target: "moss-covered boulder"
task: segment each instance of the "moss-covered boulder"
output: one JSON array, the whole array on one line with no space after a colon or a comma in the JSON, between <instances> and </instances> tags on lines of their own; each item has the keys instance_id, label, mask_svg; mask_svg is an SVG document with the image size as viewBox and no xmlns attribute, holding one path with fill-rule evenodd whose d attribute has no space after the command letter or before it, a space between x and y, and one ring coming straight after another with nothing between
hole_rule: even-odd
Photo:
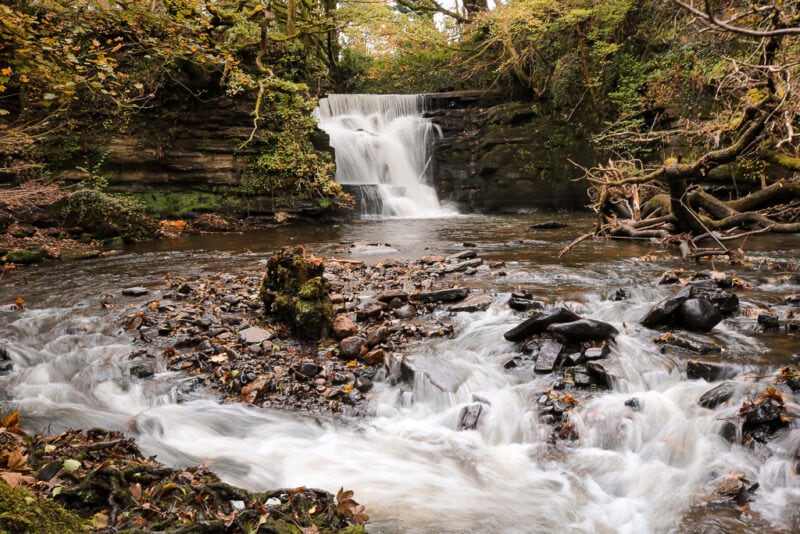
<instances>
[{"instance_id":1,"label":"moss-covered boulder","mask_svg":"<svg viewBox=\"0 0 800 534\"><path fill-rule=\"evenodd\" d=\"M35 247L24 249L20 249L12 250L5 255L5 260L7 263L26 264L30 264L43 261L47 257L47 253L41 248Z\"/></svg>"},{"instance_id":2,"label":"moss-covered boulder","mask_svg":"<svg viewBox=\"0 0 800 534\"><path fill-rule=\"evenodd\" d=\"M332 305L328 296L329 288L324 278L324 263L320 259L306 253L304 247L284 247L279 254L273 256L268 260L265 274L260 289L260 296L264 304L266 313L287 324L297 336L308 339L318 339L327 335L330 330L334 313Z\"/></svg>"},{"instance_id":3,"label":"moss-covered boulder","mask_svg":"<svg viewBox=\"0 0 800 534\"><path fill-rule=\"evenodd\" d=\"M38 499L29 492L20 488L13 488L0 479L0 533L15 533L22 534L47 533L76 534L84 532L83 527L85 522L78 516L65 510L62 506L52 500Z\"/></svg>"},{"instance_id":4,"label":"moss-covered boulder","mask_svg":"<svg viewBox=\"0 0 800 534\"><path fill-rule=\"evenodd\" d=\"M120 237L127 241L135 241L154 236L157 226L154 219L147 213L143 204L132 197L107 193L99 190L87 188L81 188L64 200L59 207L60 222L65 226L78 229L96 239L105 239Z\"/></svg>"}]
</instances>

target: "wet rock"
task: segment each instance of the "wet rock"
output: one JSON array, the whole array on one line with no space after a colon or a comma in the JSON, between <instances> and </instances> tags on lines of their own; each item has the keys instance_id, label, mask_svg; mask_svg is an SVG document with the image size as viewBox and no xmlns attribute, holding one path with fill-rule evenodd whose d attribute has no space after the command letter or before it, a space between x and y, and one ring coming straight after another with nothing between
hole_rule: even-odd
<instances>
[{"instance_id":1,"label":"wet rock","mask_svg":"<svg viewBox=\"0 0 800 534\"><path fill-rule=\"evenodd\" d=\"M563 228L568 226L568 224L563 222L551 220L533 224L529 228L534 230L545 229L556 229Z\"/></svg>"},{"instance_id":2,"label":"wet rock","mask_svg":"<svg viewBox=\"0 0 800 534\"><path fill-rule=\"evenodd\" d=\"M584 361L591 361L605 358L610 351L609 346L605 344L601 347L590 347L583 351L582 357Z\"/></svg>"},{"instance_id":3,"label":"wet rock","mask_svg":"<svg viewBox=\"0 0 800 534\"><path fill-rule=\"evenodd\" d=\"M733 377L736 373L735 369L720 363L704 362L694 360L690 360L687 364L687 379L703 379L709 382L716 381L725 378Z\"/></svg>"},{"instance_id":4,"label":"wet rock","mask_svg":"<svg viewBox=\"0 0 800 534\"><path fill-rule=\"evenodd\" d=\"M332 326L332 333L335 338L342 339L352 336L357 332L357 326L350 318L345 315L338 315L334 320Z\"/></svg>"},{"instance_id":5,"label":"wet rock","mask_svg":"<svg viewBox=\"0 0 800 534\"><path fill-rule=\"evenodd\" d=\"M736 442L737 436L737 426L733 422L729 421L721 421L717 428L717 434L730 443Z\"/></svg>"},{"instance_id":6,"label":"wet rock","mask_svg":"<svg viewBox=\"0 0 800 534\"><path fill-rule=\"evenodd\" d=\"M354 386L360 393L365 393L371 390L373 386L373 382L368 378L360 376L355 379Z\"/></svg>"},{"instance_id":7,"label":"wet rock","mask_svg":"<svg viewBox=\"0 0 800 534\"><path fill-rule=\"evenodd\" d=\"M466 272L471 269L480 266L484 260L477 258L457 263L453 265L443 268L441 272L444 274L449 274L457 272Z\"/></svg>"},{"instance_id":8,"label":"wet rock","mask_svg":"<svg viewBox=\"0 0 800 534\"><path fill-rule=\"evenodd\" d=\"M686 286L678 292L659 303L650 310L641 321L641 325L651 328L667 325L671 323L673 315L684 302L690 298L692 289L691 286Z\"/></svg>"},{"instance_id":9,"label":"wet rock","mask_svg":"<svg viewBox=\"0 0 800 534\"><path fill-rule=\"evenodd\" d=\"M591 377L594 383L599 387L607 389L611 388L612 384L612 375L610 375L605 366L599 362L588 362L585 366L588 373Z\"/></svg>"},{"instance_id":10,"label":"wet rock","mask_svg":"<svg viewBox=\"0 0 800 534\"><path fill-rule=\"evenodd\" d=\"M395 316L401 319L407 320L412 318L416 316L417 310L413 305L407 304L402 306L394 311Z\"/></svg>"},{"instance_id":11,"label":"wet rock","mask_svg":"<svg viewBox=\"0 0 800 534\"><path fill-rule=\"evenodd\" d=\"M382 349L376 349L368 352L364 357L364 363L369 366L375 366L384 364L386 359L385 351Z\"/></svg>"},{"instance_id":12,"label":"wet rock","mask_svg":"<svg viewBox=\"0 0 800 534\"><path fill-rule=\"evenodd\" d=\"M714 342L700 339L683 334L673 332L669 332L653 340L659 344L663 344L676 347L697 354L708 354L721 353L722 348Z\"/></svg>"},{"instance_id":13,"label":"wet rock","mask_svg":"<svg viewBox=\"0 0 800 534\"><path fill-rule=\"evenodd\" d=\"M480 416L483 410L483 405L479 403L476 403L471 405L463 407L459 419L460 420L459 427L460 430L468 430L475 429L479 421Z\"/></svg>"},{"instance_id":14,"label":"wet rock","mask_svg":"<svg viewBox=\"0 0 800 534\"><path fill-rule=\"evenodd\" d=\"M729 382L724 382L702 394L698 402L699 405L706 408L713 409L719 405L729 400L735 394L735 388L733 383Z\"/></svg>"},{"instance_id":15,"label":"wet rock","mask_svg":"<svg viewBox=\"0 0 800 534\"><path fill-rule=\"evenodd\" d=\"M776 330L780 328L780 320L777 314L769 312L762 312L758 314L757 321L758 326L765 330Z\"/></svg>"},{"instance_id":16,"label":"wet rock","mask_svg":"<svg viewBox=\"0 0 800 534\"><path fill-rule=\"evenodd\" d=\"M139 358L131 364L129 369L130 375L139 378L147 378L155 375L157 367L155 361L143 358Z\"/></svg>"},{"instance_id":17,"label":"wet rock","mask_svg":"<svg viewBox=\"0 0 800 534\"><path fill-rule=\"evenodd\" d=\"M541 310L545 308L545 304L543 301L528 299L530 298L516 297L512 296L508 303L509 307L514 310L519 311Z\"/></svg>"},{"instance_id":18,"label":"wet rock","mask_svg":"<svg viewBox=\"0 0 800 534\"><path fill-rule=\"evenodd\" d=\"M572 378L572 382L575 387L582 388L588 388L596 385L592 376L584 365L576 365L571 370L570 375Z\"/></svg>"},{"instance_id":19,"label":"wet rock","mask_svg":"<svg viewBox=\"0 0 800 534\"><path fill-rule=\"evenodd\" d=\"M358 306L356 310L356 317L359 322L367 321L371 319L379 318L383 312L385 304L373 301L364 303Z\"/></svg>"},{"instance_id":20,"label":"wet rock","mask_svg":"<svg viewBox=\"0 0 800 534\"><path fill-rule=\"evenodd\" d=\"M578 315L568 309L563 307L557 308L540 312L533 315L512 329L504 333L504 337L507 341L514 342L520 342L533 335L544 333L550 325L558 323L563 323L575 321L581 319Z\"/></svg>"},{"instance_id":21,"label":"wet rock","mask_svg":"<svg viewBox=\"0 0 800 534\"><path fill-rule=\"evenodd\" d=\"M739 412L739 416L742 421L742 433L746 445L753 441L766 442L773 433L789 425L789 419L785 415L784 401L780 393L776 389L769 387L752 403L744 403Z\"/></svg>"},{"instance_id":22,"label":"wet rock","mask_svg":"<svg viewBox=\"0 0 800 534\"><path fill-rule=\"evenodd\" d=\"M632 397L632 398L625 401L624 405L631 408L633 412L639 412L641 409L641 407L639 399L635 397Z\"/></svg>"},{"instance_id":23,"label":"wet rock","mask_svg":"<svg viewBox=\"0 0 800 534\"><path fill-rule=\"evenodd\" d=\"M594 341L613 340L619 333L615 327L607 323L592 319L580 319L575 321L552 324L547 327L548 332L557 336L566 342Z\"/></svg>"},{"instance_id":24,"label":"wet rock","mask_svg":"<svg viewBox=\"0 0 800 534\"><path fill-rule=\"evenodd\" d=\"M692 296L705 298L709 302L724 316L731 315L739 310L739 298L735 293L714 287L709 287L702 285L693 285Z\"/></svg>"},{"instance_id":25,"label":"wet rock","mask_svg":"<svg viewBox=\"0 0 800 534\"><path fill-rule=\"evenodd\" d=\"M446 393L455 393L463 382L470 376L470 372L445 360L432 355L420 356L405 355L400 362L401 378L409 384L414 384L418 377L426 379L429 384Z\"/></svg>"},{"instance_id":26,"label":"wet rock","mask_svg":"<svg viewBox=\"0 0 800 534\"><path fill-rule=\"evenodd\" d=\"M572 367L583 363L586 361L583 355L579 352L574 352L566 355L563 359L563 367Z\"/></svg>"},{"instance_id":27,"label":"wet rock","mask_svg":"<svg viewBox=\"0 0 800 534\"><path fill-rule=\"evenodd\" d=\"M534 371L538 373L548 373L552 372L558 363L564 347L561 343L551 339L545 339L540 348L534 367Z\"/></svg>"},{"instance_id":28,"label":"wet rock","mask_svg":"<svg viewBox=\"0 0 800 534\"><path fill-rule=\"evenodd\" d=\"M127 296L141 296L145 295L150 291L144 287L130 287L122 290L122 295Z\"/></svg>"},{"instance_id":29,"label":"wet rock","mask_svg":"<svg viewBox=\"0 0 800 534\"><path fill-rule=\"evenodd\" d=\"M445 261L445 257L438 255L427 255L422 257L418 260L425 265L432 265L437 263L441 263Z\"/></svg>"},{"instance_id":30,"label":"wet rock","mask_svg":"<svg viewBox=\"0 0 800 534\"><path fill-rule=\"evenodd\" d=\"M623 288L618 288L608 296L608 300L619 301L626 300L630 298L630 293L627 289Z\"/></svg>"},{"instance_id":31,"label":"wet rock","mask_svg":"<svg viewBox=\"0 0 800 534\"><path fill-rule=\"evenodd\" d=\"M447 309L451 312L466 312L471 313L479 311L485 311L492 304L492 296L484 294L480 294L478 295L474 295L455 305L451 306Z\"/></svg>"},{"instance_id":32,"label":"wet rock","mask_svg":"<svg viewBox=\"0 0 800 534\"><path fill-rule=\"evenodd\" d=\"M233 226L231 222L218 215L209 213L205 213L200 215L192 222L191 226L198 230L206 232L227 232L231 230Z\"/></svg>"},{"instance_id":33,"label":"wet rock","mask_svg":"<svg viewBox=\"0 0 800 534\"><path fill-rule=\"evenodd\" d=\"M796 294L798 295L790 295L784 298L784 302L787 304L798 305L800 305L800 294Z\"/></svg>"},{"instance_id":34,"label":"wet rock","mask_svg":"<svg viewBox=\"0 0 800 534\"><path fill-rule=\"evenodd\" d=\"M382 302L388 303L395 299L398 299L403 302L408 300L408 293L402 290L398 289L391 289L380 293L375 296L375 300Z\"/></svg>"},{"instance_id":35,"label":"wet rock","mask_svg":"<svg viewBox=\"0 0 800 534\"><path fill-rule=\"evenodd\" d=\"M257 327L249 327L239 331L239 337L242 341L244 343L248 345L255 345L272 339L274 335L271 331Z\"/></svg>"},{"instance_id":36,"label":"wet rock","mask_svg":"<svg viewBox=\"0 0 800 534\"><path fill-rule=\"evenodd\" d=\"M677 314L678 319L681 325L690 330L700 332L708 332L722 320L722 315L716 307L703 297L686 299L678 309Z\"/></svg>"},{"instance_id":37,"label":"wet rock","mask_svg":"<svg viewBox=\"0 0 800 534\"><path fill-rule=\"evenodd\" d=\"M11 358L6 349L0 348L0 375L10 372L13 368L13 364Z\"/></svg>"},{"instance_id":38,"label":"wet rock","mask_svg":"<svg viewBox=\"0 0 800 534\"><path fill-rule=\"evenodd\" d=\"M296 368L296 372L303 377L308 378L314 378L321 371L321 367L311 360L303 360L298 364Z\"/></svg>"},{"instance_id":39,"label":"wet rock","mask_svg":"<svg viewBox=\"0 0 800 534\"><path fill-rule=\"evenodd\" d=\"M470 291L469 288L463 287L459 287L419 293L410 296L410 300L421 303L448 302L454 302L459 301L467 297Z\"/></svg>"},{"instance_id":40,"label":"wet rock","mask_svg":"<svg viewBox=\"0 0 800 534\"><path fill-rule=\"evenodd\" d=\"M473 250L467 250L456 253L447 256L446 260L451 262L455 261L473 259L477 257L477 253Z\"/></svg>"},{"instance_id":41,"label":"wet rock","mask_svg":"<svg viewBox=\"0 0 800 534\"><path fill-rule=\"evenodd\" d=\"M339 352L341 357L347 359L355 359L359 358L366 353L367 347L365 339L358 336L351 336L340 341L339 346Z\"/></svg>"},{"instance_id":42,"label":"wet rock","mask_svg":"<svg viewBox=\"0 0 800 534\"><path fill-rule=\"evenodd\" d=\"M385 326L381 326L371 331L370 331L366 339L367 346L371 348L375 346L385 342L388 337L389 333L389 329Z\"/></svg>"}]
</instances>

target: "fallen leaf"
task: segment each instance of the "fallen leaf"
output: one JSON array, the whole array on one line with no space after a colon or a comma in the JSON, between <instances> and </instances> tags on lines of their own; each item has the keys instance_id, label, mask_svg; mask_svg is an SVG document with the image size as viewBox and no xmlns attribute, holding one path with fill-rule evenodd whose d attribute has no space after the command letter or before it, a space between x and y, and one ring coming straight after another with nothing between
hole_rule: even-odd
<instances>
[{"instance_id":1,"label":"fallen leaf","mask_svg":"<svg viewBox=\"0 0 800 534\"><path fill-rule=\"evenodd\" d=\"M21 297L17 297L14 301L14 307L19 310L20 310L24 308L25 302Z\"/></svg>"},{"instance_id":2,"label":"fallen leaf","mask_svg":"<svg viewBox=\"0 0 800 534\"><path fill-rule=\"evenodd\" d=\"M142 488L140 483L130 484L129 489L131 496L137 503L141 500L142 492Z\"/></svg>"},{"instance_id":3,"label":"fallen leaf","mask_svg":"<svg viewBox=\"0 0 800 534\"><path fill-rule=\"evenodd\" d=\"M18 448L10 453L7 457L7 469L11 471L26 471L30 469L27 465L27 460L28 456L23 454Z\"/></svg>"},{"instance_id":4,"label":"fallen leaf","mask_svg":"<svg viewBox=\"0 0 800 534\"><path fill-rule=\"evenodd\" d=\"M22 485L33 485L36 481L34 478L17 472L5 471L0 472L0 477L11 487L18 487Z\"/></svg>"}]
</instances>

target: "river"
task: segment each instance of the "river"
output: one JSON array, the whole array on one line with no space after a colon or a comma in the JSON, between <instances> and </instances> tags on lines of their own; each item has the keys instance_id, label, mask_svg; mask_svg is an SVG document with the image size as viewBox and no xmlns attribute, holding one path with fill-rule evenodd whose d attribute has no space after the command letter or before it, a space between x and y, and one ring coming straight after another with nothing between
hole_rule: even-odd
<instances>
[{"instance_id":1,"label":"river","mask_svg":"<svg viewBox=\"0 0 800 534\"><path fill-rule=\"evenodd\" d=\"M0 346L8 352L14 368L0 378L0 413L18 409L28 430L54 432L67 428L106 427L134 435L144 453L174 466L205 462L227 482L254 490L303 485L335 492L341 486L353 490L370 513L369 533L489 532L790 532L800 526L800 489L796 453L800 437L796 422L756 448L729 443L718 434L723 421L736 419L740 404L758 394L776 370L799 359L797 337L755 334L755 315L742 313L719 324L709 336L726 350L703 359L728 362L738 374L733 400L710 410L697 405L698 398L715 384L686 378L685 365L691 355L666 351L652 341L660 333L637 325L650 306L675 290L656 283L665 270L690 266L675 260L642 261L658 247L638 241L586 242L560 260L557 252L592 223L586 214L534 214L499 216L476 215L414 220L357 221L327 226L295 226L239 235L192 236L137 245L120 254L84 261L44 264L5 273L0 283ZM124 314L167 289L167 279L179 276L189 280L259 269L270 254L288 243L304 244L317 256L359 259L369 263L462 251L467 241L485 261L506 262L503 268L453 275L453 282L490 291L494 302L485 312L453 314L454 336L412 346L416 358L434 358L465 378L454 393L444 393L419 381L412 387L377 382L370 416L357 419L312 417L287 411L218 403L210 394L185 387L188 377L165 370L146 380L130 376L128 356L138 344L120 325ZM528 289L536 299L567 303L583 315L613 323L621 332L607 361L615 376L611 391L594 393L574 409L571 416L580 437L575 443L548 440L551 430L537 413L536 395L552 386L552 376L506 371L501 364L520 350L502 335L524 317L506 306L511 290ZM775 273L744 269L738 272L754 286L738 292L744 311L769 306L785 313L784 294L800 292L800 286L775 282ZM718 503L717 485L734 471L759 484L746 510ZM800 235L749 240L748 252L800 260ZM458 430L460 410L479 398L486 407L475 430ZM570 224L562 229L532 231L529 225L553 217ZM149 296L125 297L121 288L147 286ZM626 289L629 299L611 299L617 289ZM25 299L24 310L9 305L18 297ZM635 396L639 410L625 403ZM785 388L786 402L797 402Z\"/></svg>"}]
</instances>

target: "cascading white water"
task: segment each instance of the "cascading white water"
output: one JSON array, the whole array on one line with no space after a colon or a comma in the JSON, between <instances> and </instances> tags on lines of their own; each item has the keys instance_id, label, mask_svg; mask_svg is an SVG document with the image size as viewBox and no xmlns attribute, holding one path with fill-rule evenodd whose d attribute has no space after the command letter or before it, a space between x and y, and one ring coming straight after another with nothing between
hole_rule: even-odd
<instances>
[{"instance_id":1,"label":"cascading white water","mask_svg":"<svg viewBox=\"0 0 800 534\"><path fill-rule=\"evenodd\" d=\"M547 288L549 295L566 285L582 297L582 314L612 323L622 332L606 362L615 377L611 392L598 392L571 412L580 439L572 444L547 442L552 429L538 415L536 398L552 385L550 376L507 372L501 364L520 350L503 339L503 333L522 319L506 305L507 293L498 293L488 311L453 315L455 336L408 349L420 366L452 387L443 391L422 373L411 386L376 382L372 416L346 423L238 404L221 404L205 393L181 394L186 375L161 370L150 380L130 376L131 333L120 328L120 313L100 312L97 269L67 266L41 268L31 280L62 280L70 306L47 299L29 297L29 309L0 308L0 344L14 363L12 373L0 376L0 409L20 409L23 423L34 429L99 426L133 433L144 453L174 466L206 462L228 482L255 490L304 485L334 492L341 486L354 490L372 518L368 533L388 533L679 532L688 510L712 508L718 483L734 471L760 486L748 508L774 531L795 531L800 519L800 485L795 456L800 436L796 423L755 450L726 440L717 433L719 423L735 419L740 405L762 391L776 367L766 366L734 383L734 398L712 409L699 407L698 398L715 384L685 378L676 365L677 357L662 353L651 340L657 333L635 326L650 305L671 291L648 283L659 268L646 262L596 263L582 268L524 264L507 265L507 276L517 284ZM151 286L168 273L218 268L216 254L195 254L180 258L156 256L123 262L119 268L102 280L102 288L146 281ZM726 321L715 329L715 337L727 347L725 357L732 364L767 350L760 339L742 335ZM459 430L461 409L478 401L484 406L476 430ZM630 300L617 302L596 295L599 283L632 288ZM784 388L786 401L796 413L796 397ZM461 226L459 235L487 225ZM1 305L13 294L0 287ZM743 533L754 524L744 521L737 526ZM625 403L636 396L638 411ZM162 298L155 289L146 299ZM710 531L704 523L692 532ZM739 364L742 376L752 368ZM407 220L394 223L408 230ZM33 291L26 283L19 290Z\"/></svg>"},{"instance_id":2,"label":"cascading white water","mask_svg":"<svg viewBox=\"0 0 800 534\"><path fill-rule=\"evenodd\" d=\"M320 128L330 135L330 143L336 154L336 182L359 189L358 194L364 201L362 215L383 218L427 218L453 215L454 211L443 209L431 184L431 147L438 128L422 116L424 99L423 95L331 95L320 100L319 106L315 112Z\"/></svg>"}]
</instances>

